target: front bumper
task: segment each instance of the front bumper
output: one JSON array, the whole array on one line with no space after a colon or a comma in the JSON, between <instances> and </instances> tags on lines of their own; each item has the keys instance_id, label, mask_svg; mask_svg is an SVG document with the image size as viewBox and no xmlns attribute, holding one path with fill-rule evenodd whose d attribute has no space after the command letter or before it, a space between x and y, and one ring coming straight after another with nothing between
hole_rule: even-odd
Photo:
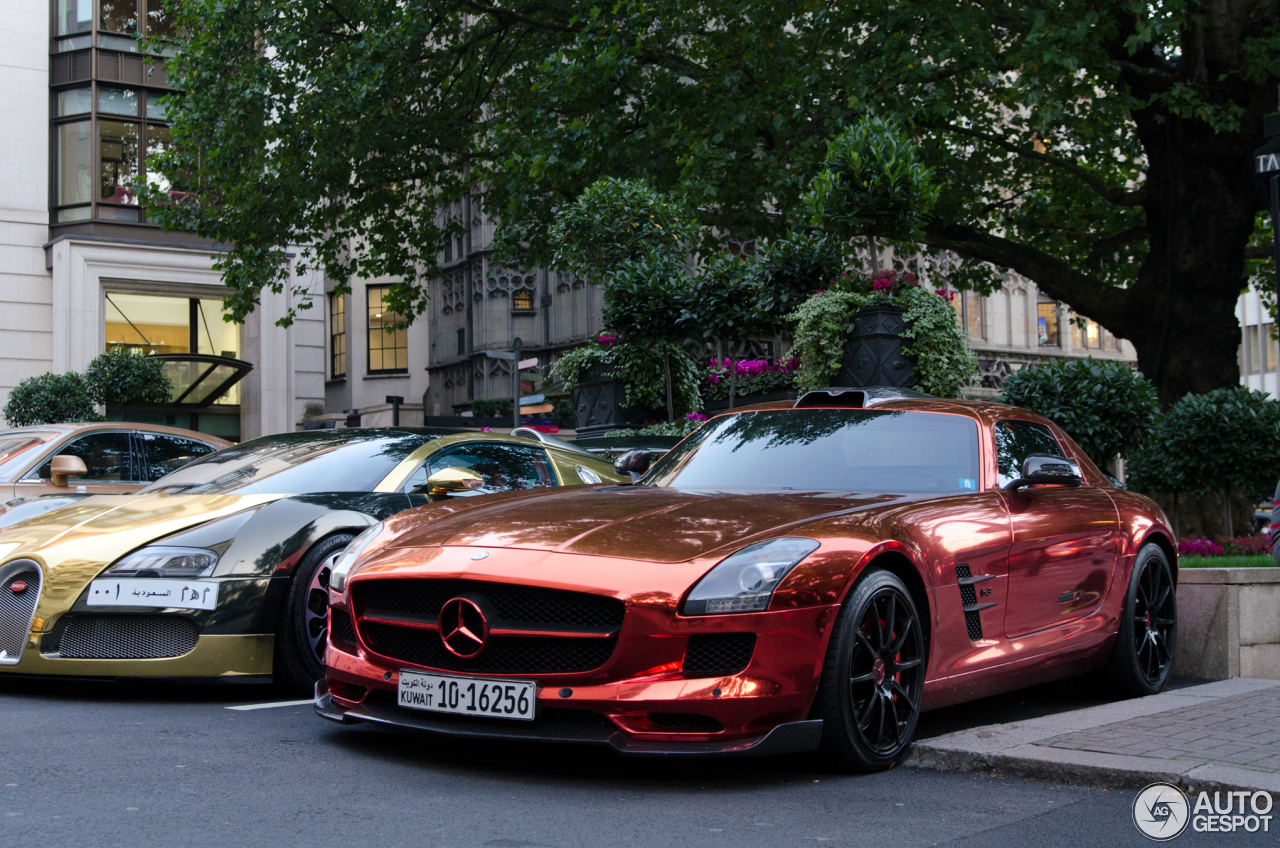
<instances>
[{"instance_id":1,"label":"front bumper","mask_svg":"<svg viewBox=\"0 0 1280 848\"><path fill-rule=\"evenodd\" d=\"M178 657L151 659L75 659L41 654L36 636L31 638L18 664L0 667L0 676L62 676L104 678L132 677L147 678L193 678L259 676L272 674L274 634L201 634L193 650Z\"/></svg>"},{"instance_id":2,"label":"front bumper","mask_svg":"<svg viewBox=\"0 0 1280 848\"><path fill-rule=\"evenodd\" d=\"M808 752L816 749L821 739L823 722L819 720L784 722L757 736L728 740L708 740L698 741L637 739L616 727L579 725L552 719L530 723L425 713L376 702L365 702L349 707L338 705L328 690L326 681L319 681L316 688L315 709L319 716L340 724L371 723L455 738L599 745L608 747L623 755L648 756L768 756Z\"/></svg>"}]
</instances>

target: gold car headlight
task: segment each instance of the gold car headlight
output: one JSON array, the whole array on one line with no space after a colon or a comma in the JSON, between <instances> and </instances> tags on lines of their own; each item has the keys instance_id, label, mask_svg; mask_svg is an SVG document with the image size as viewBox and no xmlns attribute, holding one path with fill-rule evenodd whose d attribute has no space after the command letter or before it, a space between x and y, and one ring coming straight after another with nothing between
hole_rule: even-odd
<instances>
[{"instance_id":1,"label":"gold car headlight","mask_svg":"<svg viewBox=\"0 0 1280 848\"><path fill-rule=\"evenodd\" d=\"M191 579L211 576L220 556L212 550L172 546L155 545L142 548L130 553L107 569L106 573L113 576L177 578Z\"/></svg>"}]
</instances>

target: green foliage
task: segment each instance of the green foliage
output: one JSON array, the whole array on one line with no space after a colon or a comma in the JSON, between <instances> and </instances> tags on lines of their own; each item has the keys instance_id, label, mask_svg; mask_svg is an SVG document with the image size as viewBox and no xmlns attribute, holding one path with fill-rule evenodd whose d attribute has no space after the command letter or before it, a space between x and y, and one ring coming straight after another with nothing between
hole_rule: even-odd
<instances>
[{"instance_id":1,"label":"green foliage","mask_svg":"<svg viewBox=\"0 0 1280 848\"><path fill-rule=\"evenodd\" d=\"M699 274L688 282L676 322L687 337L700 340L719 340L734 343L756 336L767 335L772 323L760 307L755 262L723 252L710 256L699 270Z\"/></svg>"},{"instance_id":2,"label":"green foliage","mask_svg":"<svg viewBox=\"0 0 1280 848\"><path fill-rule=\"evenodd\" d=\"M1275 487L1276 469L1280 467L1280 401L1270 400L1265 393L1242 387L1185 395L1163 415L1147 448L1140 453L1133 471L1134 487L1142 490L1199 495L1236 489L1252 502L1268 499Z\"/></svg>"},{"instance_id":3,"label":"green foliage","mask_svg":"<svg viewBox=\"0 0 1280 848\"><path fill-rule=\"evenodd\" d=\"M4 416L10 426L18 427L56 423L102 421L102 417L94 409L94 399L83 377L74 371L63 374L48 373L22 380L10 393L4 408Z\"/></svg>"},{"instance_id":4,"label":"green foliage","mask_svg":"<svg viewBox=\"0 0 1280 848\"><path fill-rule=\"evenodd\" d=\"M557 214L549 234L555 253L554 261L557 267L582 270L593 283L602 284L624 263L648 260L661 264L662 260L681 261L688 245L697 235L695 218L676 201L651 189L644 180L626 180L607 178L593 183L574 201Z\"/></svg>"},{"instance_id":5,"label":"green foliage","mask_svg":"<svg viewBox=\"0 0 1280 848\"><path fill-rule=\"evenodd\" d=\"M493 399L478 399L471 402L471 411L475 417L496 417L511 420L513 414L511 398L495 398Z\"/></svg>"},{"instance_id":6,"label":"green foliage","mask_svg":"<svg viewBox=\"0 0 1280 848\"><path fill-rule=\"evenodd\" d=\"M777 367L754 374L739 374L736 383L736 398L741 399L752 396L796 389L796 370ZM728 367L722 362L719 368L714 366L705 372L709 378L714 374L715 380L710 380L704 377L701 384L701 392L705 401L728 400L730 382L728 378ZM737 361L735 367L740 365L742 361Z\"/></svg>"},{"instance_id":7,"label":"green foliage","mask_svg":"<svg viewBox=\"0 0 1280 848\"><path fill-rule=\"evenodd\" d=\"M796 323L793 352L801 361L795 382L801 391L832 386L843 364L844 347L856 311L873 306L893 306L903 308L906 327L901 336L908 341L903 352L916 357L920 390L939 397L957 397L978 373L976 361L953 309L946 298L911 285L903 285L891 293L857 290L836 290L814 295L789 317Z\"/></svg>"},{"instance_id":8,"label":"green foliage","mask_svg":"<svg viewBox=\"0 0 1280 848\"><path fill-rule=\"evenodd\" d=\"M840 249L835 240L822 233L789 233L784 237L766 244L759 259L753 264L758 308L763 313L762 320L770 325L763 328L762 336L781 335L787 329L785 318L818 290L828 288L830 283L842 273L845 263Z\"/></svg>"},{"instance_id":9,"label":"green foliage","mask_svg":"<svg viewBox=\"0 0 1280 848\"><path fill-rule=\"evenodd\" d=\"M1151 433L1159 410L1155 387L1140 374L1123 363L1089 358L1075 360L1058 360L1018 371L1004 380L1002 401L1038 413L1056 422L1096 464L1104 467L1117 455L1129 456Z\"/></svg>"},{"instance_id":10,"label":"green foliage","mask_svg":"<svg viewBox=\"0 0 1280 848\"><path fill-rule=\"evenodd\" d=\"M623 438L635 436L686 436L705 423L705 417L695 419L685 416L674 421L664 422L650 425L632 430L628 429L610 430L602 434L601 438Z\"/></svg>"},{"instance_id":11,"label":"green foliage","mask_svg":"<svg viewBox=\"0 0 1280 848\"><path fill-rule=\"evenodd\" d=\"M163 404L170 401L172 386L160 359L131 351L126 348L117 348L97 356L89 365L84 374L85 383L96 402L109 406L123 406L141 404Z\"/></svg>"},{"instance_id":12,"label":"green foliage","mask_svg":"<svg viewBox=\"0 0 1280 848\"><path fill-rule=\"evenodd\" d=\"M689 280L685 264L677 257L655 253L637 260L626 259L613 269L604 288L605 298L602 314L603 325L626 340L644 343L683 339L674 317L679 316L685 303Z\"/></svg>"},{"instance_id":13,"label":"green foliage","mask_svg":"<svg viewBox=\"0 0 1280 848\"><path fill-rule=\"evenodd\" d=\"M613 360L612 343L608 345L602 344L596 339L583 345L569 350L554 362L549 372L549 378L553 381L561 382L570 390L585 379L587 372L594 367L612 364Z\"/></svg>"},{"instance_id":14,"label":"green foliage","mask_svg":"<svg viewBox=\"0 0 1280 848\"><path fill-rule=\"evenodd\" d=\"M700 373L697 365L680 346L669 342L650 343L616 342L605 344L595 341L569 351L554 363L550 372L551 379L562 381L569 390L585 379L590 370L598 367L600 376L619 379L627 389L628 403L653 410L666 410L666 403L663 351L668 353L672 377L673 406L677 416L701 410L702 402L699 387Z\"/></svg>"},{"instance_id":15,"label":"green foliage","mask_svg":"<svg viewBox=\"0 0 1280 848\"><path fill-rule=\"evenodd\" d=\"M872 116L846 129L829 143L824 169L818 175L804 201L810 212L812 224L832 229L845 237L878 236L893 239L910 239L918 230L938 199L940 192L931 169L921 162L915 142L891 120Z\"/></svg>"}]
</instances>

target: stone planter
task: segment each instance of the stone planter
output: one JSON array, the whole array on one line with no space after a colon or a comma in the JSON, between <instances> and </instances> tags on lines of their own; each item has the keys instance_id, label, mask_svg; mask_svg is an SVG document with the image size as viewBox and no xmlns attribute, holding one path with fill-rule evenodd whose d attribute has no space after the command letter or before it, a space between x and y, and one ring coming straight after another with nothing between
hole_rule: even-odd
<instances>
[{"instance_id":1,"label":"stone planter","mask_svg":"<svg viewBox=\"0 0 1280 848\"><path fill-rule=\"evenodd\" d=\"M753 404L787 400L794 400L799 396L796 390L783 390L769 393L745 396L735 396L734 403L735 408ZM729 410L728 399L706 402L703 412L709 416L721 412Z\"/></svg>"},{"instance_id":2,"label":"stone planter","mask_svg":"<svg viewBox=\"0 0 1280 848\"><path fill-rule=\"evenodd\" d=\"M618 379L602 376L607 366L596 365L591 368L571 391L571 399L574 410L574 428L579 436L587 437L599 434L609 430L640 426L649 415L646 409L628 405L625 386Z\"/></svg>"},{"instance_id":3,"label":"stone planter","mask_svg":"<svg viewBox=\"0 0 1280 848\"><path fill-rule=\"evenodd\" d=\"M905 327L902 309L891 307L879 307L862 310L854 315L852 329L846 340L843 364L835 385L852 388L883 386L899 388L911 388L918 384L919 378L916 372L916 359L903 353L904 342L900 335Z\"/></svg>"},{"instance_id":4,"label":"stone planter","mask_svg":"<svg viewBox=\"0 0 1280 848\"><path fill-rule=\"evenodd\" d=\"M1178 643L1173 673L1177 676L1209 680L1244 677L1280 680L1280 568L1201 568L1180 570L1178 577Z\"/></svg>"}]
</instances>

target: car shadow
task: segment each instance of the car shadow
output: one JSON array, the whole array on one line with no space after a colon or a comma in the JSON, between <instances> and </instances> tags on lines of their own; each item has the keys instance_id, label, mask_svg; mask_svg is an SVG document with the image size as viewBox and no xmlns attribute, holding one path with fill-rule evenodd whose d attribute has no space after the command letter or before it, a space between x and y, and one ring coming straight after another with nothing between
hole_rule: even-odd
<instances>
[{"instance_id":1,"label":"car shadow","mask_svg":"<svg viewBox=\"0 0 1280 848\"><path fill-rule=\"evenodd\" d=\"M112 703L149 703L159 705L186 704L233 704L296 699L306 697L276 684L259 680L239 682L211 682L205 679L194 680L113 678L43 678L6 675L0 678L0 698L9 695L19 695L30 698L69 701Z\"/></svg>"}]
</instances>

